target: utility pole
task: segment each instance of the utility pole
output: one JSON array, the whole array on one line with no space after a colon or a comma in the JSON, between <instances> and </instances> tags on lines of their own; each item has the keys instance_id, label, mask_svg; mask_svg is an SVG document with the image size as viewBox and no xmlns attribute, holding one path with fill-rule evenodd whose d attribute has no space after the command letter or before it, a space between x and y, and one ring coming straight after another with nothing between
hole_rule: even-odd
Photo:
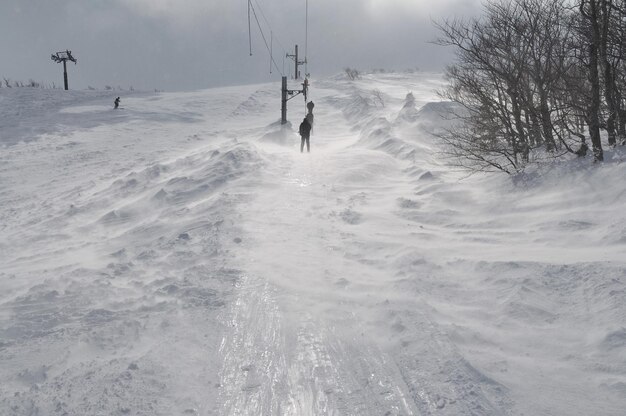
<instances>
[{"instance_id":1,"label":"utility pole","mask_svg":"<svg viewBox=\"0 0 626 416\"><path fill-rule=\"evenodd\" d=\"M281 124L284 124L283 125L287 123L287 103L288 99L287 96L288 92L287 87L287 78L286 76L282 76L282 88L281 93L282 91L281 97L282 95L281 106Z\"/></svg>"},{"instance_id":2,"label":"utility pole","mask_svg":"<svg viewBox=\"0 0 626 416\"><path fill-rule=\"evenodd\" d=\"M281 124L287 124L287 101L303 93L305 103L307 102L309 83L307 78L302 84L302 90L291 90L287 88L287 77L283 75L282 79L281 98ZM312 107L308 106L313 104L312 102L306 105L309 109L309 113L312 113Z\"/></svg>"},{"instance_id":3,"label":"utility pole","mask_svg":"<svg viewBox=\"0 0 626 416\"><path fill-rule=\"evenodd\" d=\"M306 64L306 57L304 61L302 61L298 60L298 46L296 43L295 48L295 54L286 54L286 57L294 59L295 67L294 79L299 79L299 66Z\"/></svg>"},{"instance_id":4,"label":"utility pole","mask_svg":"<svg viewBox=\"0 0 626 416\"><path fill-rule=\"evenodd\" d=\"M69 60L76 64L77 60L72 56L71 51L67 50L65 51L55 53L57 54L52 54L51 57L52 60L58 63L63 63L64 75L64 89L67 90L69 89L67 72L66 63Z\"/></svg>"}]
</instances>

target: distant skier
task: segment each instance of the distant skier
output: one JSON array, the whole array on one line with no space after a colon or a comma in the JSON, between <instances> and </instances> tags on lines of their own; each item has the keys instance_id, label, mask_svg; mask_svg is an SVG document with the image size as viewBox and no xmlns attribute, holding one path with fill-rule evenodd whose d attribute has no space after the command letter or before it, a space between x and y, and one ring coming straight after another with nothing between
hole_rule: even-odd
<instances>
[{"instance_id":1,"label":"distant skier","mask_svg":"<svg viewBox=\"0 0 626 416\"><path fill-rule=\"evenodd\" d=\"M299 133L301 136L301 153L303 152L305 141L307 148L307 152L310 152L310 144L309 140L310 140L311 125L307 119L305 117L299 127Z\"/></svg>"},{"instance_id":2,"label":"distant skier","mask_svg":"<svg viewBox=\"0 0 626 416\"><path fill-rule=\"evenodd\" d=\"M120 97L117 97L114 101L114 109L118 109L120 102Z\"/></svg>"}]
</instances>

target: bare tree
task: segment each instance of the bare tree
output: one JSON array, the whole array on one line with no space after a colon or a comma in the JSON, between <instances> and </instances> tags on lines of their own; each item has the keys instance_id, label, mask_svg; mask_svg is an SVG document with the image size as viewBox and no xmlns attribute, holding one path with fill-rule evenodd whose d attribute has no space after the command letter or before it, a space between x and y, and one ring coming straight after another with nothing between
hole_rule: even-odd
<instances>
[{"instance_id":1,"label":"bare tree","mask_svg":"<svg viewBox=\"0 0 626 416\"><path fill-rule=\"evenodd\" d=\"M465 124L449 131L442 139L454 149L449 152L471 160L474 167L481 170L487 166L508 172L520 171L526 165L547 157L557 157L568 152L583 156L587 154L587 136L591 143L594 161L604 160L600 130L606 130L610 147L626 140L626 0L488 0L484 5L482 16L476 18L445 20L437 24L441 36L435 43L455 48L457 61L445 71L450 85L443 93L443 97L459 104L465 110L459 117Z\"/></svg>"},{"instance_id":2,"label":"bare tree","mask_svg":"<svg viewBox=\"0 0 626 416\"><path fill-rule=\"evenodd\" d=\"M454 47L457 51L457 62L446 71L451 86L442 96L459 104L467 111L463 118L467 127L449 132L446 142L461 149L475 160L482 154L485 164L510 173L521 170L530 161L532 150L547 144L552 150L555 146L545 84L553 78L544 77L546 64L538 58L536 35L528 36L529 31L539 33L534 26L540 23L527 20L524 11L532 8L523 0L504 3L486 3L483 18L464 20L448 20L438 25L442 35L436 43ZM536 98L544 94L542 115L541 101ZM470 146L473 140L476 145L475 149Z\"/></svg>"},{"instance_id":3,"label":"bare tree","mask_svg":"<svg viewBox=\"0 0 626 416\"><path fill-rule=\"evenodd\" d=\"M360 73L357 69L348 67L347 66L344 70L349 79L352 80L360 79L361 77Z\"/></svg>"}]
</instances>

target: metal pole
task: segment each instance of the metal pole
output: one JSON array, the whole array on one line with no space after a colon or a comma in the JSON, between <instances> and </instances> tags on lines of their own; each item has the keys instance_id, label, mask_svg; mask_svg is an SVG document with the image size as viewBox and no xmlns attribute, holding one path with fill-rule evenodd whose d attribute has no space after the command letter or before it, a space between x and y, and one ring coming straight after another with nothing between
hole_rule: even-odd
<instances>
[{"instance_id":1,"label":"metal pole","mask_svg":"<svg viewBox=\"0 0 626 416\"><path fill-rule=\"evenodd\" d=\"M287 77L283 75L282 80L282 86L281 115L281 124L284 124L283 125L287 123Z\"/></svg>"},{"instance_id":2,"label":"metal pole","mask_svg":"<svg viewBox=\"0 0 626 416\"><path fill-rule=\"evenodd\" d=\"M309 76L308 75L308 23L308 0L306 0L306 8L305 29L305 58L304 62L305 68L305 77Z\"/></svg>"},{"instance_id":3,"label":"metal pole","mask_svg":"<svg viewBox=\"0 0 626 416\"><path fill-rule=\"evenodd\" d=\"M252 0L248 0L248 16L249 42L249 49L250 56L252 56L252 52L251 33L251 18L250 13L251 5L250 1Z\"/></svg>"},{"instance_id":4,"label":"metal pole","mask_svg":"<svg viewBox=\"0 0 626 416\"><path fill-rule=\"evenodd\" d=\"M65 90L68 90L68 79L66 65L66 60L63 60L64 74L64 84Z\"/></svg>"},{"instance_id":5,"label":"metal pole","mask_svg":"<svg viewBox=\"0 0 626 416\"><path fill-rule=\"evenodd\" d=\"M295 68L294 79L299 79L298 72L298 46L296 43L295 48Z\"/></svg>"}]
</instances>

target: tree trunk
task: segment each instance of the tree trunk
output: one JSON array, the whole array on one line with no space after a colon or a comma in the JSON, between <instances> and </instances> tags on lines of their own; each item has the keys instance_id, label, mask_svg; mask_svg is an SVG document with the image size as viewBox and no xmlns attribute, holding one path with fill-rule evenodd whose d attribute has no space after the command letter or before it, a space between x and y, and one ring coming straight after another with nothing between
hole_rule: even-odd
<instances>
[{"instance_id":1,"label":"tree trunk","mask_svg":"<svg viewBox=\"0 0 626 416\"><path fill-rule=\"evenodd\" d=\"M615 97L617 120L617 131L618 139L619 143L623 144L626 139L626 111L623 106L623 102L621 93L619 89L616 89L615 93Z\"/></svg>"},{"instance_id":2,"label":"tree trunk","mask_svg":"<svg viewBox=\"0 0 626 416\"><path fill-rule=\"evenodd\" d=\"M548 97L546 92L542 90L540 94L540 111L542 123L543 134L546 150L550 151L554 151L556 149L556 145L553 134L553 126L551 117L550 110L548 103Z\"/></svg>"},{"instance_id":3,"label":"tree trunk","mask_svg":"<svg viewBox=\"0 0 626 416\"><path fill-rule=\"evenodd\" d=\"M614 96L615 86L614 71L608 57L608 37L610 21L610 15L611 11L608 7L607 0L600 0L601 6L601 20L598 21L600 32L598 50L604 74L604 94L608 112L608 116L606 122L606 126L609 146L615 146L616 142L616 133L615 122L617 113Z\"/></svg>"},{"instance_id":4,"label":"tree trunk","mask_svg":"<svg viewBox=\"0 0 626 416\"><path fill-rule=\"evenodd\" d=\"M517 138L515 148L516 153L521 153L523 162L529 162L529 149L528 140L524 129L522 120L521 109L518 101L519 99L517 93L511 90L509 93L511 97L512 112L514 119Z\"/></svg>"},{"instance_id":5,"label":"tree trunk","mask_svg":"<svg viewBox=\"0 0 626 416\"><path fill-rule=\"evenodd\" d=\"M600 23L598 17L597 0L589 0L590 11L586 16L590 22L589 57L588 74L591 87L591 102L588 111L588 118L590 138L594 156L594 161L603 161L603 153L600 135L600 122L599 118L600 108L600 95L599 60L599 54L598 47L600 43ZM585 5L583 1L581 8Z\"/></svg>"}]
</instances>

